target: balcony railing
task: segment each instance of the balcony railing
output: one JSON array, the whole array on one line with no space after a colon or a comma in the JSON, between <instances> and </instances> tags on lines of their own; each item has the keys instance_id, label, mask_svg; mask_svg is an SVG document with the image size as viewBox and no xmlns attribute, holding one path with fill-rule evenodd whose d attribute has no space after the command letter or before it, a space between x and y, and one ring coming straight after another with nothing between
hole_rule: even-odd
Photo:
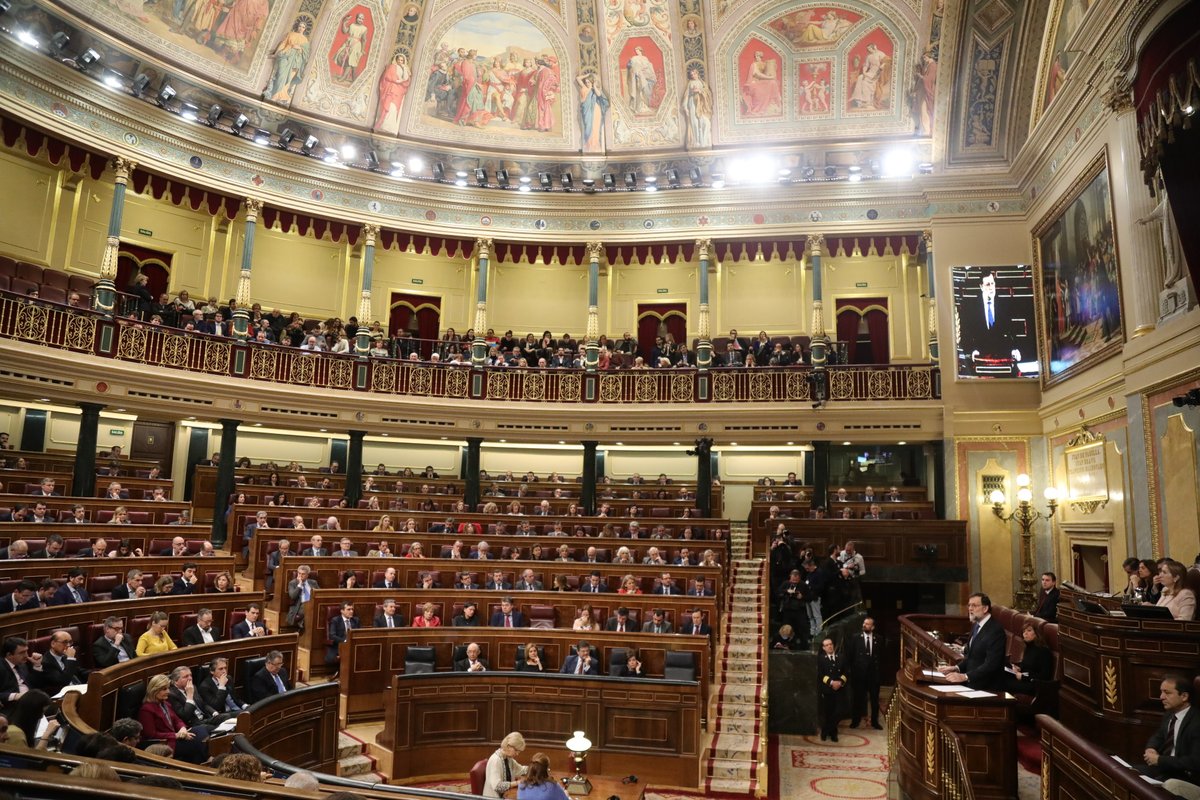
<instances>
[{"instance_id":1,"label":"balcony railing","mask_svg":"<svg viewBox=\"0 0 1200 800\"><path fill-rule=\"evenodd\" d=\"M813 402L812 369L806 366L748 368L620 370L591 373L576 369L496 368L473 369L468 366L304 351L295 348L198 334L121 318L106 318L87 311L0 292L0 338L156 367L316 388L393 395L503 402L658 404ZM925 365L835 366L827 369L828 402L933 401L940 399L940 377L937 368Z\"/></svg>"}]
</instances>

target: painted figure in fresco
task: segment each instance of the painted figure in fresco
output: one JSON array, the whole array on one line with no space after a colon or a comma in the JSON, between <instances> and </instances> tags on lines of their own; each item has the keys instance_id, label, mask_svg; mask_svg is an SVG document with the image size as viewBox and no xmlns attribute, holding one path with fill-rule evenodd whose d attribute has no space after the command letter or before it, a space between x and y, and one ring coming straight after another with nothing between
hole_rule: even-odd
<instances>
[{"instance_id":1,"label":"painted figure in fresco","mask_svg":"<svg viewBox=\"0 0 1200 800\"><path fill-rule=\"evenodd\" d=\"M924 136L932 135L933 130L938 64L932 53L927 51L922 57L921 62L916 69L914 77L914 86L912 94L914 116L917 123L917 134Z\"/></svg>"},{"instance_id":2,"label":"painted figure in fresco","mask_svg":"<svg viewBox=\"0 0 1200 800\"><path fill-rule=\"evenodd\" d=\"M453 81L446 62L438 62L433 65L426 87L426 101L434 103L433 115L440 118L452 120L457 106L457 97L454 91Z\"/></svg>"},{"instance_id":3,"label":"painted figure in fresco","mask_svg":"<svg viewBox=\"0 0 1200 800\"><path fill-rule=\"evenodd\" d=\"M452 74L459 88L460 93L458 106L453 121L459 125L467 125L467 119L472 113L470 99L478 78L476 59L477 51L473 49L464 52L463 48L458 49L459 58L451 68ZM481 101L478 107L482 108Z\"/></svg>"},{"instance_id":4,"label":"painted figure in fresco","mask_svg":"<svg viewBox=\"0 0 1200 800\"><path fill-rule=\"evenodd\" d=\"M415 24L419 18L420 14L419 8L414 4L409 4L405 9L404 14L402 18L405 23L411 24Z\"/></svg>"},{"instance_id":5,"label":"painted figure in fresco","mask_svg":"<svg viewBox=\"0 0 1200 800\"><path fill-rule=\"evenodd\" d=\"M890 59L873 42L867 45L867 53L858 70L850 100L850 107L867 110L874 110L884 103L880 102L886 97L887 72Z\"/></svg>"},{"instance_id":6,"label":"painted figure in fresco","mask_svg":"<svg viewBox=\"0 0 1200 800\"><path fill-rule=\"evenodd\" d=\"M712 144L712 124L713 100L711 91L703 77L700 68L694 66L688 69L683 108L687 123L687 147L697 149L710 148Z\"/></svg>"},{"instance_id":7,"label":"painted figure in fresco","mask_svg":"<svg viewBox=\"0 0 1200 800\"><path fill-rule=\"evenodd\" d=\"M112 0L113 4L121 11L137 19L140 23L150 23L150 18L145 15L144 6L144 0Z\"/></svg>"},{"instance_id":8,"label":"painted figure in fresco","mask_svg":"<svg viewBox=\"0 0 1200 800\"><path fill-rule=\"evenodd\" d=\"M801 114L812 114L830 111L829 96L829 84L824 78L828 66L822 63L815 63L807 66L801 74L799 100Z\"/></svg>"},{"instance_id":9,"label":"painted figure in fresco","mask_svg":"<svg viewBox=\"0 0 1200 800\"><path fill-rule=\"evenodd\" d=\"M269 12L268 0L234 0L225 18L218 27L215 34L216 49L231 63L239 62L252 43L256 41L263 28Z\"/></svg>"},{"instance_id":10,"label":"painted figure in fresco","mask_svg":"<svg viewBox=\"0 0 1200 800\"><path fill-rule=\"evenodd\" d=\"M749 68L745 81L742 86L742 110L746 116L774 116L782 113L782 99L778 63L773 59L767 59L762 50L754 52L754 59Z\"/></svg>"},{"instance_id":11,"label":"painted figure in fresco","mask_svg":"<svg viewBox=\"0 0 1200 800\"><path fill-rule=\"evenodd\" d=\"M653 63L643 53L643 49L638 45L626 65L625 95L631 109L636 114L647 114L653 112L652 102L658 78L655 72Z\"/></svg>"},{"instance_id":12,"label":"painted figure in fresco","mask_svg":"<svg viewBox=\"0 0 1200 800\"><path fill-rule=\"evenodd\" d=\"M540 65L537 74L537 130L544 132L552 131L554 122L553 106L560 88L560 81L557 66L557 58L553 55L548 54L537 57L536 62Z\"/></svg>"},{"instance_id":13,"label":"painted figure in fresco","mask_svg":"<svg viewBox=\"0 0 1200 800\"><path fill-rule=\"evenodd\" d=\"M511 120L514 98L515 77L505 68L504 60L501 56L497 56L492 59L490 67L486 70L482 77L484 101L484 106L493 116Z\"/></svg>"},{"instance_id":14,"label":"painted figure in fresco","mask_svg":"<svg viewBox=\"0 0 1200 800\"><path fill-rule=\"evenodd\" d=\"M533 59L526 58L515 77L514 98L514 106L512 120L518 124L521 129L532 129L536 127L536 117L535 84L537 73L537 68L534 64Z\"/></svg>"},{"instance_id":15,"label":"painted figure in fresco","mask_svg":"<svg viewBox=\"0 0 1200 800\"><path fill-rule=\"evenodd\" d=\"M213 35L213 30L225 8L224 0L189 0L184 9L179 31L191 38L199 45L208 45Z\"/></svg>"},{"instance_id":16,"label":"painted figure in fresco","mask_svg":"<svg viewBox=\"0 0 1200 800\"><path fill-rule=\"evenodd\" d=\"M275 60L272 78L264 93L264 99L279 103L290 103L296 86L300 83L310 52L310 43L307 36L308 30L307 20L297 19L292 29L278 45L272 55Z\"/></svg>"},{"instance_id":17,"label":"painted figure in fresco","mask_svg":"<svg viewBox=\"0 0 1200 800\"><path fill-rule=\"evenodd\" d=\"M357 76L360 63L367 51L369 29L365 23L365 15L360 12L352 19L349 14L341 21L341 30L346 36L334 57L334 64L341 68L341 72L337 80L344 83L352 83Z\"/></svg>"},{"instance_id":18,"label":"painted figure in fresco","mask_svg":"<svg viewBox=\"0 0 1200 800\"><path fill-rule=\"evenodd\" d=\"M583 153L599 153L604 151L604 124L610 103L608 98L597 86L595 75L587 73L576 77L580 98L582 149Z\"/></svg>"},{"instance_id":19,"label":"painted figure in fresco","mask_svg":"<svg viewBox=\"0 0 1200 800\"><path fill-rule=\"evenodd\" d=\"M394 135L399 133L399 119L403 100L410 86L412 74L405 54L397 53L385 68L380 78L378 90L379 99L375 129Z\"/></svg>"},{"instance_id":20,"label":"painted figure in fresco","mask_svg":"<svg viewBox=\"0 0 1200 800\"><path fill-rule=\"evenodd\" d=\"M1050 73L1047 84L1046 106L1052 101L1061 87L1066 75L1065 56L1060 52L1056 54L1050 69Z\"/></svg>"}]
</instances>

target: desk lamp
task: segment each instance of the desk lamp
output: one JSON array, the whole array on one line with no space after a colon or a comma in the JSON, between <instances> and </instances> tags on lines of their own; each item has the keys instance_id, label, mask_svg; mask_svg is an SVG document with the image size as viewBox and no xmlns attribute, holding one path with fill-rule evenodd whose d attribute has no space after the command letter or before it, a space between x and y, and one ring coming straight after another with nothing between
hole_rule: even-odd
<instances>
[{"instance_id":1,"label":"desk lamp","mask_svg":"<svg viewBox=\"0 0 1200 800\"><path fill-rule=\"evenodd\" d=\"M568 795L588 795L592 790L592 785L586 776L581 771L585 763L587 754L592 746L592 742L586 738L584 731L575 731L573 737L565 742L566 746L571 752L575 770L575 774L565 781L565 787Z\"/></svg>"}]
</instances>

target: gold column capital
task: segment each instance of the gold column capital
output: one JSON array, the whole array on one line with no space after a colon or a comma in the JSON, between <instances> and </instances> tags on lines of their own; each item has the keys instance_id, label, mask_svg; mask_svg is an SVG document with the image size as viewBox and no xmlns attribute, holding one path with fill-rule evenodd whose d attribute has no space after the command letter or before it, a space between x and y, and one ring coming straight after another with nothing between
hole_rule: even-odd
<instances>
[{"instance_id":1,"label":"gold column capital","mask_svg":"<svg viewBox=\"0 0 1200 800\"><path fill-rule=\"evenodd\" d=\"M121 184L126 184L132 172L137 166L136 162L121 156L114 156L111 163L115 173L115 182Z\"/></svg>"},{"instance_id":2,"label":"gold column capital","mask_svg":"<svg viewBox=\"0 0 1200 800\"><path fill-rule=\"evenodd\" d=\"M604 246L602 242L594 241L586 243L586 251L589 261L599 262L604 254Z\"/></svg>"},{"instance_id":3,"label":"gold column capital","mask_svg":"<svg viewBox=\"0 0 1200 800\"><path fill-rule=\"evenodd\" d=\"M489 258L489 253L493 248L493 240L489 238L477 238L475 242L476 253L476 257L480 259Z\"/></svg>"},{"instance_id":4,"label":"gold column capital","mask_svg":"<svg viewBox=\"0 0 1200 800\"><path fill-rule=\"evenodd\" d=\"M712 249L712 239L697 239L695 243L698 250L698 258L705 259L709 257Z\"/></svg>"},{"instance_id":5,"label":"gold column capital","mask_svg":"<svg viewBox=\"0 0 1200 800\"><path fill-rule=\"evenodd\" d=\"M364 224L362 227L362 233L364 237L364 246L375 247L380 230L380 226L373 224Z\"/></svg>"},{"instance_id":6,"label":"gold column capital","mask_svg":"<svg viewBox=\"0 0 1200 800\"><path fill-rule=\"evenodd\" d=\"M931 229L926 229L921 232L921 240L925 247L927 253L933 253L933 245L932 241L933 237Z\"/></svg>"},{"instance_id":7,"label":"gold column capital","mask_svg":"<svg viewBox=\"0 0 1200 800\"><path fill-rule=\"evenodd\" d=\"M246 212L246 222L251 223L255 222L260 214L263 206L263 201L259 199L251 197L244 197L243 202Z\"/></svg>"},{"instance_id":8,"label":"gold column capital","mask_svg":"<svg viewBox=\"0 0 1200 800\"><path fill-rule=\"evenodd\" d=\"M806 246L811 255L820 257L822 255L825 247L825 239L824 234L811 234L806 237Z\"/></svg>"},{"instance_id":9,"label":"gold column capital","mask_svg":"<svg viewBox=\"0 0 1200 800\"><path fill-rule=\"evenodd\" d=\"M1103 92L1102 97L1105 106L1115 114L1120 115L1134 110L1132 88L1126 75L1119 71L1112 75L1107 89Z\"/></svg>"}]
</instances>

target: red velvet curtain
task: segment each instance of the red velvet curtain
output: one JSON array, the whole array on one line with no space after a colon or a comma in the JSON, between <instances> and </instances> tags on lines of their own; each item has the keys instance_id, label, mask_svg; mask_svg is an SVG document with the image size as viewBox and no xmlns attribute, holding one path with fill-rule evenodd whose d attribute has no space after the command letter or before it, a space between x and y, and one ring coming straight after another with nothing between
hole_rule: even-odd
<instances>
[{"instance_id":1,"label":"red velvet curtain","mask_svg":"<svg viewBox=\"0 0 1200 800\"><path fill-rule=\"evenodd\" d=\"M391 296L388 329L389 337L396 338L402 330L408 330L412 337L422 340L421 349L422 358L429 358L432 351L432 342L440 336L440 310L441 298L398 292L393 292Z\"/></svg>"},{"instance_id":2,"label":"red velvet curtain","mask_svg":"<svg viewBox=\"0 0 1200 800\"><path fill-rule=\"evenodd\" d=\"M654 348L657 336L662 335L664 330L672 335L677 344L686 342L687 328L686 303L639 303L638 308L638 326L637 335L640 353L647 359Z\"/></svg>"},{"instance_id":3,"label":"red velvet curtain","mask_svg":"<svg viewBox=\"0 0 1200 800\"><path fill-rule=\"evenodd\" d=\"M847 343L848 362L852 364L887 364L890 360L890 352L888 330L888 307L886 298L854 298L837 300L837 339ZM866 331L861 330L863 320L866 324Z\"/></svg>"},{"instance_id":4,"label":"red velvet curtain","mask_svg":"<svg viewBox=\"0 0 1200 800\"><path fill-rule=\"evenodd\" d=\"M125 291L131 279L140 271L147 275L149 281L147 287L155 299L168 291L172 254L122 242L119 247L116 286L119 291Z\"/></svg>"}]
</instances>

